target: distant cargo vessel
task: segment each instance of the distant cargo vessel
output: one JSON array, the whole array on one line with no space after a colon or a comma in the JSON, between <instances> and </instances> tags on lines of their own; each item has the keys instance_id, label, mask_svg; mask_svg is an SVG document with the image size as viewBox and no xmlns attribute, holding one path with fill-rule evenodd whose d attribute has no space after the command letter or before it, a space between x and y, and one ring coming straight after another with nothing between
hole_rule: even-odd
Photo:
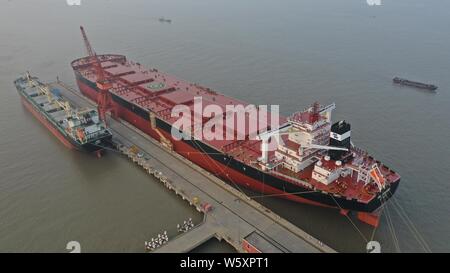
<instances>
[{"instance_id":1,"label":"distant cargo vessel","mask_svg":"<svg viewBox=\"0 0 450 273\"><path fill-rule=\"evenodd\" d=\"M414 87L427 90L434 91L438 89L438 88L436 85L428 84L412 81L410 81L406 79L398 78L400 77L395 77L394 79L393 77L393 82L397 84L402 85Z\"/></svg>"},{"instance_id":2,"label":"distant cargo vessel","mask_svg":"<svg viewBox=\"0 0 450 273\"><path fill-rule=\"evenodd\" d=\"M174 106L182 105L189 108L193 117L195 99L202 98L203 106L212 105L218 106L225 112L228 106L250 106L245 102L226 96L208 88L182 80L153 68L149 69L138 63L127 60L125 56L112 54L98 55L93 51L83 29L81 28L86 48L89 56L74 60L71 64L75 74L77 83L82 93L99 104L99 110L107 106L114 117L123 119L157 140L166 147L180 154L201 167L230 183L249 188L268 196L276 196L303 203L339 209L341 213L346 214L350 211L356 211L359 219L374 226L378 225L380 208L395 193L400 181L400 175L361 149L354 146L351 141L351 125L345 121L332 122L331 113L335 108L334 104L324 106L317 103L288 117L279 117L279 128L271 128L268 120L259 119L257 132L247 127L244 140L208 140L195 137L198 126L193 123L191 128L183 128L181 134L187 137L179 140L170 133L180 129L173 124L180 118L171 116ZM263 139L269 135L278 135L283 139L275 149L267 150ZM202 126L215 119L225 119L226 114L203 119L198 125ZM225 129L236 135L241 124L233 124ZM252 139L248 136L259 132L259 140ZM250 116L246 116L246 126L253 121ZM268 117L270 113L266 112L262 115Z\"/></svg>"},{"instance_id":3,"label":"distant cargo vessel","mask_svg":"<svg viewBox=\"0 0 450 273\"><path fill-rule=\"evenodd\" d=\"M32 77L28 72L26 75L15 80L14 83L18 92L21 96L22 101L26 108L54 134L65 146L79 150L94 153L99 157L103 149L110 141L112 136L110 132L99 119L97 110L93 109L77 109L70 105L68 101L61 97L59 90L50 88L48 84L41 83L37 77Z\"/></svg>"}]
</instances>

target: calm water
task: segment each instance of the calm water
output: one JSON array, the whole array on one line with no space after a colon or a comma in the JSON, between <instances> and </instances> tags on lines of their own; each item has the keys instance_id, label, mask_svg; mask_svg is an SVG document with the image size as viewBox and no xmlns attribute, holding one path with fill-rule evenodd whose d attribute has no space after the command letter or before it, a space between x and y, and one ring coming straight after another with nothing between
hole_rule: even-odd
<instances>
[{"instance_id":1,"label":"calm water","mask_svg":"<svg viewBox=\"0 0 450 273\"><path fill-rule=\"evenodd\" d=\"M78 27L84 25L97 52L125 54L131 59L213 88L223 93L258 104L279 104L284 115L303 108L317 99L323 104L336 102L335 120L345 118L353 124L353 143L363 147L399 172L404 177L395 198L434 252L450 250L450 190L448 184L450 173L450 120L450 76L450 32L450 3L445 0L383 0L383 6L368 6L365 0L287 0L279 1L257 0L236 1L224 0L112 0L82 1L82 6L67 6L64 0L1 0L0 16L0 251L65 251L65 244L72 240L80 241L84 251L142 251L143 241L166 229L174 233L176 224L191 216L200 219L199 215L124 159L111 154L100 160L67 150L38 123L21 105L12 83L16 76L26 70L32 71L44 80L54 80L57 74L63 80L73 84L73 75L69 65L72 60L85 54ZM340 251L365 251L365 239L370 239L373 229L357 223L360 234L348 220L332 211L270 198L257 198L262 202L285 217ZM393 206L389 206L389 215L402 252L424 251ZM440 88L437 95L411 89L395 87L390 82L394 75L437 84ZM380 241L384 251L396 251L387 217L383 217L381 226L375 232L375 239ZM158 22L161 16L174 20L171 24Z\"/></svg>"}]
</instances>

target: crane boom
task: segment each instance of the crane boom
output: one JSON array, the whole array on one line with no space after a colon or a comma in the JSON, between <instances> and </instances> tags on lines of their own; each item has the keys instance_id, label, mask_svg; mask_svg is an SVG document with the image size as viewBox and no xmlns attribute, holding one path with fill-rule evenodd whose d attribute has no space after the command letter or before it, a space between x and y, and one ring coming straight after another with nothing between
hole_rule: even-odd
<instances>
[{"instance_id":1,"label":"crane boom","mask_svg":"<svg viewBox=\"0 0 450 273\"><path fill-rule=\"evenodd\" d=\"M88 56L92 56L91 57L95 56L95 52L93 51L92 46L91 46L86 34L83 26L80 26L80 28L85 45L85 47L87 51Z\"/></svg>"},{"instance_id":2,"label":"crane boom","mask_svg":"<svg viewBox=\"0 0 450 273\"><path fill-rule=\"evenodd\" d=\"M292 123L287 123L282 125L278 128L268 131L262 133L257 136L258 139L261 140L261 149L262 155L260 159L263 163L267 163L268 159L268 155L269 141L271 137L276 137L279 142L281 136L294 134L298 131L293 128ZM322 150L331 150L348 151L348 148L330 146L326 145L319 145L306 142L300 142L301 147ZM324 111L329 111L335 106L331 105L324 109L320 110L319 109L317 104L315 104L315 109L314 111L318 114Z\"/></svg>"},{"instance_id":3,"label":"crane boom","mask_svg":"<svg viewBox=\"0 0 450 273\"><path fill-rule=\"evenodd\" d=\"M266 140L275 135L279 135L284 134L285 131L290 129L291 127L292 129L292 124L288 123L282 125L278 128L272 130L266 131L258 135L257 138L260 140Z\"/></svg>"},{"instance_id":4,"label":"crane boom","mask_svg":"<svg viewBox=\"0 0 450 273\"><path fill-rule=\"evenodd\" d=\"M84 29L81 25L80 28L90 63L93 66L96 77L96 85L99 90L97 99L99 118L107 125L106 118L106 112L113 110L111 104L111 100L109 91L112 87L111 82L107 79L99 58L93 49L88 39Z\"/></svg>"},{"instance_id":5,"label":"crane boom","mask_svg":"<svg viewBox=\"0 0 450 273\"><path fill-rule=\"evenodd\" d=\"M84 42L86 50L90 59L90 63L92 63L94 67L96 76L97 76L97 83L104 83L106 80L105 74L100 62L99 58L93 49L90 43L83 26L80 26L80 28Z\"/></svg>"},{"instance_id":6,"label":"crane boom","mask_svg":"<svg viewBox=\"0 0 450 273\"><path fill-rule=\"evenodd\" d=\"M325 150L331 150L344 151L348 151L348 149L347 148L331 146L324 145L310 144L306 143L304 144L300 144L304 147L316 149Z\"/></svg>"}]
</instances>

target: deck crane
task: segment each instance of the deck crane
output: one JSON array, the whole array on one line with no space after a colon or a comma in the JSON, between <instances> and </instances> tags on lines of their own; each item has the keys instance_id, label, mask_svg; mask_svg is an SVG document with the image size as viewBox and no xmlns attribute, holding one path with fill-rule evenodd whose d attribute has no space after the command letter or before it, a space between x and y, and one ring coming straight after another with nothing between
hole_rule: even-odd
<instances>
[{"instance_id":1,"label":"deck crane","mask_svg":"<svg viewBox=\"0 0 450 273\"><path fill-rule=\"evenodd\" d=\"M102 121L107 125L106 118L106 113L109 111L113 112L113 117L114 115L113 108L111 104L111 96L109 91L112 87L111 81L106 78L105 72L102 67L101 62L99 58L93 49L88 39L83 26L80 26L80 28L89 59L89 63L91 63L94 69L94 72L96 76L96 85L99 90L97 98L98 110L99 116Z\"/></svg>"},{"instance_id":2,"label":"deck crane","mask_svg":"<svg viewBox=\"0 0 450 273\"><path fill-rule=\"evenodd\" d=\"M48 85L44 85L35 80L37 78L33 78L27 70L26 74L26 78L31 87L32 86L38 88L40 92L41 92L46 95L49 103L57 105L57 107L62 109L66 112L68 116L72 116L73 112L72 108L68 101L62 101L58 98L57 98L52 94Z\"/></svg>"}]
</instances>

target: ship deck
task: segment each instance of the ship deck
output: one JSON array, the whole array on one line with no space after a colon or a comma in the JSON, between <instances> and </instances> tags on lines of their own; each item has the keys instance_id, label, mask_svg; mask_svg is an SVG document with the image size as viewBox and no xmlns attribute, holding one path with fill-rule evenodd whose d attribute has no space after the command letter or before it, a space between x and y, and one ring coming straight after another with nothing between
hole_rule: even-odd
<instances>
[{"instance_id":1,"label":"ship deck","mask_svg":"<svg viewBox=\"0 0 450 273\"><path fill-rule=\"evenodd\" d=\"M34 102L34 104L39 105L43 111L48 116L54 121L59 124L64 118L66 118L67 114L63 109L62 111L61 107L53 103L50 103L47 96L40 91L38 87L26 86L23 90L24 93L30 97L28 98Z\"/></svg>"},{"instance_id":2,"label":"ship deck","mask_svg":"<svg viewBox=\"0 0 450 273\"><path fill-rule=\"evenodd\" d=\"M245 107L250 104L218 93L208 88L179 79L171 75L161 72L156 69L147 69L140 64L131 62L117 63L109 61L104 61L102 65L107 75L115 80L111 91L116 95L145 109L153 111L169 123L173 124L180 117L171 117L170 114L173 107L177 105L186 105L192 112L194 109L194 97L201 97L203 109L209 105L216 105L220 107L225 114L227 111L227 106L233 106L241 105ZM240 154L239 158L245 162L250 162L261 156L260 145L255 141L250 141L249 145L239 146L233 145L235 141L223 139L216 139L208 140L208 136L204 135L204 142L217 149L223 152L233 154ZM255 118L247 114L245 118L247 124L255 122L259 127L252 130L247 125L245 133L246 137L265 131L270 128L271 121L270 112L266 111L261 111L260 116ZM84 77L93 82L97 82L95 74L92 70L86 69L80 71ZM225 128L236 135L238 130L236 121L233 128ZM279 117L278 124L283 124L288 120L284 117ZM191 132L194 132L195 123L191 122ZM207 122L204 118L203 125Z\"/></svg>"},{"instance_id":3,"label":"ship deck","mask_svg":"<svg viewBox=\"0 0 450 273\"><path fill-rule=\"evenodd\" d=\"M106 130L97 126L93 121L81 123L71 127L69 123L66 119L74 119L74 114L78 116L79 110L87 110L85 109L78 109L72 105L69 101L60 95L60 90L51 84L44 84L32 77L32 83L29 82L29 79L23 78L17 79L15 83L21 95L26 100L37 107L37 111L49 121L57 129L67 137L71 139L75 143L82 145L107 137L110 133ZM71 132L76 128L80 128L83 127L84 137L83 141L77 138Z\"/></svg>"},{"instance_id":4,"label":"ship deck","mask_svg":"<svg viewBox=\"0 0 450 273\"><path fill-rule=\"evenodd\" d=\"M218 105L226 113L226 105L237 105L248 106L248 103L226 96L208 88L182 80L153 68L149 69L140 64L124 60L120 62L110 61L102 61L102 67L109 78L114 79L113 86L110 92L142 108L155 112L160 118L172 124L180 117L171 117L170 114L173 107L177 105L186 105L192 112L194 109L194 97L202 97L203 110L208 105ZM256 161L261 155L261 142L257 140L249 140L248 137L269 130L271 122L269 112L266 111L256 119L248 114L245 118L246 122L246 140L235 140L217 139L209 140L206 135L201 141L220 151L229 155L242 162L255 167L260 168ZM341 178L329 185L316 182L311 179L311 170L307 168L299 173L295 173L277 166L277 172L284 174L295 179L299 182L306 183L318 190L345 196L350 199L357 199L364 202L370 201L375 195L365 189L364 185L354 181L355 178ZM85 78L92 82L96 82L96 77L92 68L76 69ZM386 167L382 167L383 174L387 174L388 180L394 182L400 177ZM287 117L279 116L278 125L285 124ZM225 129L237 134L237 122L234 122L234 127ZM259 128L249 129L250 121L259 124ZM191 123L190 132L194 132L195 124ZM274 158L274 152L269 152L269 158ZM203 119L203 125L210 119Z\"/></svg>"}]
</instances>

